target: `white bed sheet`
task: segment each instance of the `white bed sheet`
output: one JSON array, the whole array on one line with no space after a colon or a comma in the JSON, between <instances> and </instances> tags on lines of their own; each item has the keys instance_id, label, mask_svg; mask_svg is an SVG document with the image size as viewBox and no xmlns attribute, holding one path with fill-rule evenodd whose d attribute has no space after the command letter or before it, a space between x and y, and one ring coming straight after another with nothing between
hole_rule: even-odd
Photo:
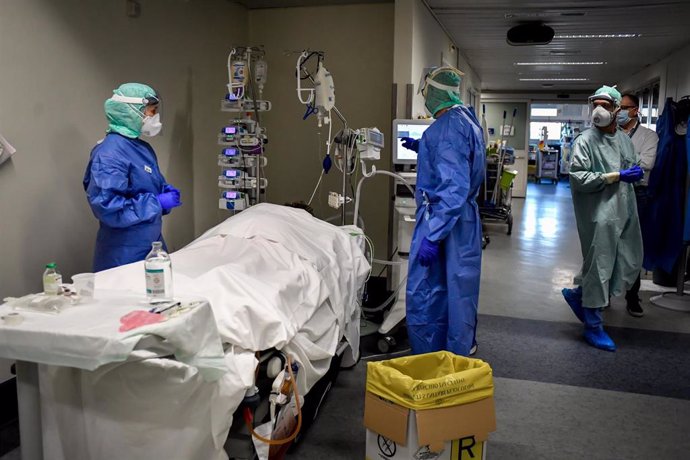
<instances>
[{"instance_id":1,"label":"white bed sheet","mask_svg":"<svg viewBox=\"0 0 690 460\"><path fill-rule=\"evenodd\" d=\"M276 348L287 352L303 365L297 377L303 395L326 373L341 337L345 336L355 352L359 347L359 312L358 295L370 268L360 247L359 230L355 228L342 229L314 218L302 210L261 203L211 229L186 247L172 254L175 295L204 297L211 304L222 341L232 346L225 357L233 375L211 383L201 381L197 370L180 363L172 364L165 360L150 360L144 364L131 362L98 370L94 373L42 367L42 375L53 377L41 381L44 406L51 406L44 444L46 450L65 453L61 458L226 458L220 442L227 436L233 413L253 380L255 362L252 352ZM96 288L144 293L143 262L97 273ZM80 422L66 425L59 421L77 417L71 404L61 405L62 400L82 401ZM63 440L69 440L71 445L84 444L90 456L75 456ZM166 455L176 450L171 446L186 444L194 456ZM181 431L176 420L170 416L176 412L186 424L200 428ZM145 416L140 423L126 428L140 410ZM65 397L64 382L76 383ZM101 437L121 438L116 450L114 443ZM121 386L128 390L125 394L117 394ZM101 398L113 400L104 404Z\"/></svg>"},{"instance_id":2,"label":"white bed sheet","mask_svg":"<svg viewBox=\"0 0 690 460\"><path fill-rule=\"evenodd\" d=\"M260 204L216 226L184 248L172 254L175 295L200 296L208 300L213 310L222 342L251 351L259 351L274 348L294 352L302 357L305 369L299 381L305 392L326 372L321 369L310 369L310 362L324 359L324 353L332 356L343 334L356 351L359 345L358 295L370 268L359 245L361 240L353 235L360 233L355 227L343 229L314 218L303 210L268 204ZM97 289L125 289L144 292L143 261L96 274Z\"/></svg>"}]
</instances>

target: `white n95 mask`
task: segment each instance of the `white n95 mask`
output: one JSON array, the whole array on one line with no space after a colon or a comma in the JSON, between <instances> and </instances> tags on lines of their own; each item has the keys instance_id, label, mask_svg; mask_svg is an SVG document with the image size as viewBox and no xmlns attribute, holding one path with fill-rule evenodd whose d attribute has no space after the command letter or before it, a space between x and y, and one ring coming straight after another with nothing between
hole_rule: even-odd
<instances>
[{"instance_id":1,"label":"white n95 mask","mask_svg":"<svg viewBox=\"0 0 690 460\"><path fill-rule=\"evenodd\" d=\"M610 112L601 106L596 106L592 112L591 116L591 120L594 125L598 127L606 127L610 125L613 120L614 114Z\"/></svg>"},{"instance_id":2,"label":"white n95 mask","mask_svg":"<svg viewBox=\"0 0 690 460\"><path fill-rule=\"evenodd\" d=\"M162 124L160 121L160 114L156 113L155 115L151 116L146 116L143 120L141 130L142 134L148 137L153 137L159 134L162 128Z\"/></svg>"}]
</instances>

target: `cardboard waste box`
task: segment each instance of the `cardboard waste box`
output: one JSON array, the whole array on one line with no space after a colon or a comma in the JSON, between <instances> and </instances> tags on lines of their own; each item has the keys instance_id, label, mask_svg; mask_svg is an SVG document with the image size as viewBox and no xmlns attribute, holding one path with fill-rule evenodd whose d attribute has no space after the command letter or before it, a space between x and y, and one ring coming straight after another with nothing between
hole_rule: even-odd
<instances>
[{"instance_id":1,"label":"cardboard waste box","mask_svg":"<svg viewBox=\"0 0 690 460\"><path fill-rule=\"evenodd\" d=\"M478 359L467 358L443 351L439 352L368 363L364 422L366 429L366 460L454 460L485 459L488 434L496 429L492 371L488 363Z\"/></svg>"}]
</instances>

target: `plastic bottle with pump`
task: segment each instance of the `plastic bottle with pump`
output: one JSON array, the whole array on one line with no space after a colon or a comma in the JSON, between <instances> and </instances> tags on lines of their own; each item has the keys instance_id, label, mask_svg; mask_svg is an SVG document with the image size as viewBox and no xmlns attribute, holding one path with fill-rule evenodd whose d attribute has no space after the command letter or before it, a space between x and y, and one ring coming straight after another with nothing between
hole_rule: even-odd
<instances>
[{"instance_id":1,"label":"plastic bottle with pump","mask_svg":"<svg viewBox=\"0 0 690 460\"><path fill-rule=\"evenodd\" d=\"M172 267L171 260L168 254L162 249L162 242L153 242L151 252L146 256L145 263L146 291L149 302L153 303L169 301L173 300L173 290Z\"/></svg>"},{"instance_id":2,"label":"plastic bottle with pump","mask_svg":"<svg viewBox=\"0 0 690 460\"><path fill-rule=\"evenodd\" d=\"M46 268L43 274L43 289L45 295L59 295L60 286L62 283L62 277L57 268L56 263L50 263L46 265Z\"/></svg>"}]
</instances>

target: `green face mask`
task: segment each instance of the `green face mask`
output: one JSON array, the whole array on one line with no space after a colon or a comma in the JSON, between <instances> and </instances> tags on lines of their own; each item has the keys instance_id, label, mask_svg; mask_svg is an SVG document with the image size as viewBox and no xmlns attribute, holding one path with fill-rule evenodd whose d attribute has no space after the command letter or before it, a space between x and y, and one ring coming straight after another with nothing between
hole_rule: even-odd
<instances>
[{"instance_id":1,"label":"green face mask","mask_svg":"<svg viewBox=\"0 0 690 460\"><path fill-rule=\"evenodd\" d=\"M430 115L434 116L443 109L452 107L456 105L461 105L462 101L457 93L432 87L428 87L426 91L425 107L428 111Z\"/></svg>"}]
</instances>

